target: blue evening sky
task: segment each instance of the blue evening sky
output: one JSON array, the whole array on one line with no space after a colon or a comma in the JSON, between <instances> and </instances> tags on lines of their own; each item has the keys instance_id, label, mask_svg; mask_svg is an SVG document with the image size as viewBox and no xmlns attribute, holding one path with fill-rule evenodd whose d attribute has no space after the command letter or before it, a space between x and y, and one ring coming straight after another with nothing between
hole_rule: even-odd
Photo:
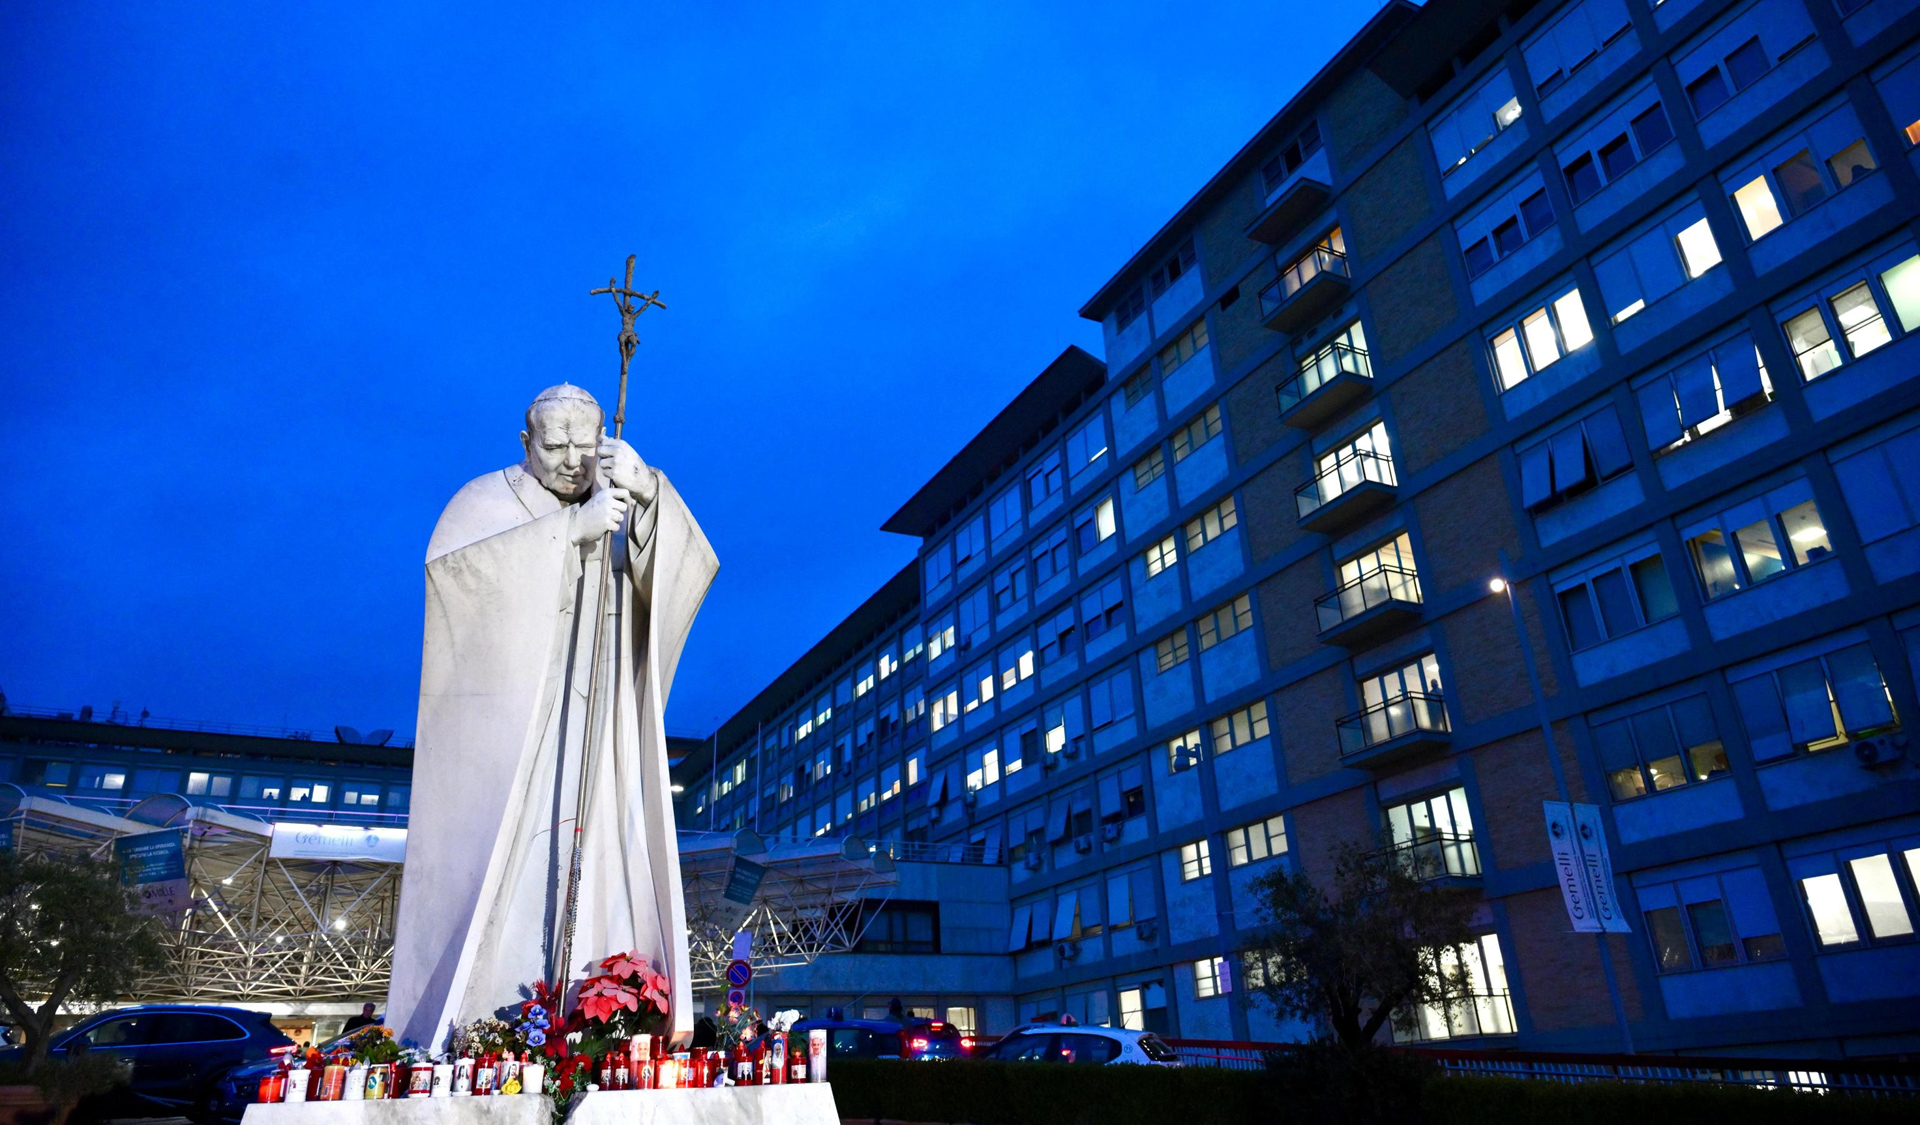
<instances>
[{"instance_id":1,"label":"blue evening sky","mask_svg":"<svg viewBox=\"0 0 1920 1125\"><path fill-rule=\"evenodd\" d=\"M1098 329L1075 311L1377 8L1374 0L1239 4L248 4L118 4L25 0L0 10L0 387L9 457L0 482L0 687L13 705L147 709L160 716L319 729L339 724L412 730L418 682L424 544L439 510L461 482L517 460L520 414L533 392L564 379L613 398L617 317L587 291L637 252L637 278L670 306L643 317L628 438L675 480L723 563L679 671L669 728L707 733L911 557L917 544L877 526L1068 343L1100 353Z\"/></svg>"}]
</instances>

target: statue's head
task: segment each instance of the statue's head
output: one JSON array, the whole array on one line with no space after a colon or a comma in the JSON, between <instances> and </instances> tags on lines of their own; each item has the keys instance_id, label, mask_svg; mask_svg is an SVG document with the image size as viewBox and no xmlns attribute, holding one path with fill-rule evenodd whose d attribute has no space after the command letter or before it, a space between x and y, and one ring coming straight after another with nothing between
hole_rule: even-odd
<instances>
[{"instance_id":1,"label":"statue's head","mask_svg":"<svg viewBox=\"0 0 1920 1125\"><path fill-rule=\"evenodd\" d=\"M565 502L581 499L593 484L604 414L594 397L583 389L566 383L543 390L527 409L522 437L528 469L542 485Z\"/></svg>"}]
</instances>

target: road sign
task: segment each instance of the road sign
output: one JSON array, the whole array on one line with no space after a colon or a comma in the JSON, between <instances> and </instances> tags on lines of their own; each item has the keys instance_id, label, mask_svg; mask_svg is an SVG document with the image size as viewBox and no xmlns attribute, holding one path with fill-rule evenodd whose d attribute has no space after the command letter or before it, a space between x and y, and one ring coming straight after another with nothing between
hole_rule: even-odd
<instances>
[{"instance_id":1,"label":"road sign","mask_svg":"<svg viewBox=\"0 0 1920 1125\"><path fill-rule=\"evenodd\" d=\"M726 996L727 1004L739 1006L744 1006L746 1002L746 994L744 989L734 988L728 990Z\"/></svg>"},{"instance_id":2,"label":"road sign","mask_svg":"<svg viewBox=\"0 0 1920 1125\"><path fill-rule=\"evenodd\" d=\"M729 963L725 975L728 984L737 990L743 988L752 980L753 972L750 963L744 960L734 960Z\"/></svg>"}]
</instances>

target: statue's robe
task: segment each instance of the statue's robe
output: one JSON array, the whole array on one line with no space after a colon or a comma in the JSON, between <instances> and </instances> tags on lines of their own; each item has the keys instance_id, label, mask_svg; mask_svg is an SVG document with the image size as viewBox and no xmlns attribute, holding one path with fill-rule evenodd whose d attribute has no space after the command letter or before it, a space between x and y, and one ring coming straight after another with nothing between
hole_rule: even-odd
<instances>
[{"instance_id":1,"label":"statue's robe","mask_svg":"<svg viewBox=\"0 0 1920 1125\"><path fill-rule=\"evenodd\" d=\"M470 1022L523 999L532 980L579 979L610 954L636 950L666 973L671 983L671 1026L676 1039L691 1034L692 1018L686 932L663 716L678 657L719 564L700 528L663 475L653 504L634 513L601 609L601 547L571 542L578 505L560 501L520 465L470 481L450 500L435 529L427 553L425 633L407 861L397 923L387 1021L404 1041L439 1050L451 1022ZM582 863L570 964L559 967L579 789L587 739L596 616L605 623L601 649L607 656L596 707L601 728L580 835Z\"/></svg>"}]
</instances>

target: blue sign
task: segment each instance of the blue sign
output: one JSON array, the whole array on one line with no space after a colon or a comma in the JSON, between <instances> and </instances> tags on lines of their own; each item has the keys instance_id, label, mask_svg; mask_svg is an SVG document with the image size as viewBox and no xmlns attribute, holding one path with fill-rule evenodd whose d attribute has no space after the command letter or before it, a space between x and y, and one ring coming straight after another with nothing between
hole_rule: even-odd
<instances>
[{"instance_id":1,"label":"blue sign","mask_svg":"<svg viewBox=\"0 0 1920 1125\"><path fill-rule=\"evenodd\" d=\"M190 905L185 856L185 832L179 828L119 837L114 842L116 856L121 865L123 883L138 890L141 901L136 910L146 914L170 914L185 910Z\"/></svg>"},{"instance_id":2,"label":"blue sign","mask_svg":"<svg viewBox=\"0 0 1920 1125\"><path fill-rule=\"evenodd\" d=\"M736 989L745 987L752 979L753 971L749 962L742 960L735 960L730 962L725 974L727 982Z\"/></svg>"}]
</instances>

